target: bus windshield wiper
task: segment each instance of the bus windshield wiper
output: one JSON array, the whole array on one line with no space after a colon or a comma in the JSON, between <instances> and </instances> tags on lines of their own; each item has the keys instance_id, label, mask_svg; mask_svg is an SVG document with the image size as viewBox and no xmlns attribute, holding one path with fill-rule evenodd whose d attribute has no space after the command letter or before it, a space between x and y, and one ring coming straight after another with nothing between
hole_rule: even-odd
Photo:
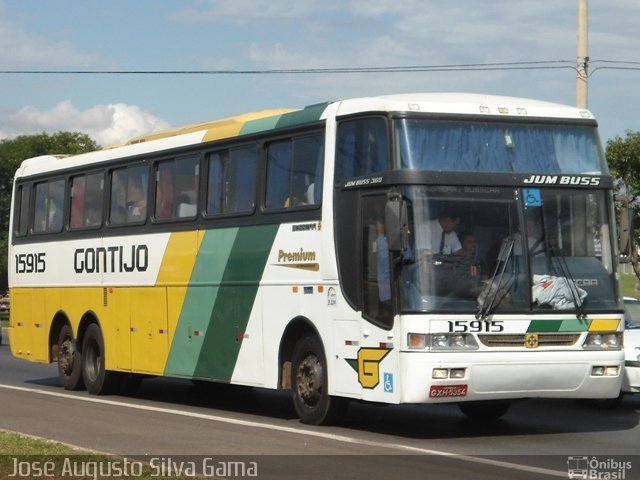
<instances>
[{"instance_id":1,"label":"bus windshield wiper","mask_svg":"<svg viewBox=\"0 0 640 480\"><path fill-rule=\"evenodd\" d=\"M576 315L578 319L582 319L586 318L586 313L584 307L584 302L581 297L570 270L565 257L557 248L549 248L548 250L551 258L556 260L556 263L561 274L567 281L570 292L576 307Z\"/></svg>"},{"instance_id":2,"label":"bus windshield wiper","mask_svg":"<svg viewBox=\"0 0 640 480\"><path fill-rule=\"evenodd\" d=\"M508 261L512 254L515 241L514 237L507 237L502 243L497 259L496 266L490 280L485 286L478 297L478 310L476 314L476 318L484 320L495 310L503 299L508 293L514 280L515 276L512 276L508 284L503 283L503 280Z\"/></svg>"}]
</instances>

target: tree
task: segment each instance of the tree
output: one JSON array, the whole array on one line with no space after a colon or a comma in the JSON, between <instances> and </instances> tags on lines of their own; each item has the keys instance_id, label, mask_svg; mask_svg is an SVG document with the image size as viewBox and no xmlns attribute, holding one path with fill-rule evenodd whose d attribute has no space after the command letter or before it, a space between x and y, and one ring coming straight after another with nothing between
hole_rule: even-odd
<instances>
[{"instance_id":1,"label":"tree","mask_svg":"<svg viewBox=\"0 0 640 480\"><path fill-rule=\"evenodd\" d=\"M630 215L631 218L636 217L640 207L639 203L640 189L640 132L627 131L624 139L618 136L607 142L606 157L611 173L616 180L621 207L620 215ZM640 238L638 230L633 227L630 230L630 258L636 275L640 280L640 258L638 254L638 246L640 246Z\"/></svg>"},{"instance_id":2,"label":"tree","mask_svg":"<svg viewBox=\"0 0 640 480\"><path fill-rule=\"evenodd\" d=\"M79 132L60 132L50 135L45 133L34 135L19 136L14 139L0 141L0 293L8 288L8 267L9 213L13 180L15 172L24 159L49 154L77 154L92 151L99 148L96 142L87 135Z\"/></svg>"}]
</instances>

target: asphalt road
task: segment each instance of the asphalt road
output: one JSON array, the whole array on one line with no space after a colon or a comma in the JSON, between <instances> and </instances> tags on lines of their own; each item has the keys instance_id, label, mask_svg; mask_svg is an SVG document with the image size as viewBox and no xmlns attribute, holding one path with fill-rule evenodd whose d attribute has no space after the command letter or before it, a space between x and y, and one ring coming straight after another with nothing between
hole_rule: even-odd
<instances>
[{"instance_id":1,"label":"asphalt road","mask_svg":"<svg viewBox=\"0 0 640 480\"><path fill-rule=\"evenodd\" d=\"M640 458L638 454L640 395L626 398L616 411L597 410L573 401L551 400L530 400L516 403L503 419L486 424L477 424L467 420L454 405L426 406L377 406L353 403L347 418L337 427L308 427L298 422L287 392L274 392L261 389L223 386L199 387L187 381L170 379L148 379L135 395L96 397L83 392L67 392L60 387L55 365L33 364L12 358L6 340L0 348L0 428L51 439L101 452L154 461L172 475L180 464L203 468L203 460L257 462L259 478L404 479L508 479L567 478L568 468L577 459L599 462L595 470L603 478L640 478ZM625 477L612 477L611 473L620 472L620 464Z\"/></svg>"}]
</instances>

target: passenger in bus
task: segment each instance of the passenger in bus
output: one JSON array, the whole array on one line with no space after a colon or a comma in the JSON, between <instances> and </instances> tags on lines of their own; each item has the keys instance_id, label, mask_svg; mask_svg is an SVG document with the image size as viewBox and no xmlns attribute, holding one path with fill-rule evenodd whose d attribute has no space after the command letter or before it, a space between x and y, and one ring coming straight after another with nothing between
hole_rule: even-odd
<instances>
[{"instance_id":1,"label":"passenger in bus","mask_svg":"<svg viewBox=\"0 0 640 480\"><path fill-rule=\"evenodd\" d=\"M177 209L176 216L180 218L188 217L192 217L196 215L197 211L197 206L195 198L196 196L195 191L191 191L187 192L184 192L179 195L176 201L177 203Z\"/></svg>"},{"instance_id":2,"label":"passenger in bus","mask_svg":"<svg viewBox=\"0 0 640 480\"><path fill-rule=\"evenodd\" d=\"M45 210L47 214L47 226L46 230L52 232L56 232L61 230L63 221L62 217L63 211L61 192L60 188L56 182L52 182L51 189L45 201Z\"/></svg>"},{"instance_id":3,"label":"passenger in bus","mask_svg":"<svg viewBox=\"0 0 640 480\"><path fill-rule=\"evenodd\" d=\"M482 259L478 256L476 238L474 232L470 231L466 231L461 233L459 237L461 242L462 248L456 253L466 258L470 267L469 276L473 278L479 278L487 274L487 270Z\"/></svg>"},{"instance_id":4,"label":"passenger in bus","mask_svg":"<svg viewBox=\"0 0 640 480\"><path fill-rule=\"evenodd\" d=\"M307 187L303 182L292 182L292 195L287 197L285 200L284 205L285 208L289 208L295 206L300 206L307 205L307 198L306 193Z\"/></svg>"},{"instance_id":5,"label":"passenger in bus","mask_svg":"<svg viewBox=\"0 0 640 480\"><path fill-rule=\"evenodd\" d=\"M146 196L143 189L138 182L132 182L129 189L129 194L127 204L127 222L133 222L140 221L146 217Z\"/></svg>"}]
</instances>

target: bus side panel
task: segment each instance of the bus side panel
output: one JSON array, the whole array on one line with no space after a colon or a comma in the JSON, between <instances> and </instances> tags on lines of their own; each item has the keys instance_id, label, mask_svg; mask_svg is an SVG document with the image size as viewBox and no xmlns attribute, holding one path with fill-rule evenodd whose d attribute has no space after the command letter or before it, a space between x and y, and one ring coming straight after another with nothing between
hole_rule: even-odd
<instances>
[{"instance_id":1,"label":"bus side panel","mask_svg":"<svg viewBox=\"0 0 640 480\"><path fill-rule=\"evenodd\" d=\"M48 332L45 328L50 322L45 322L44 313L45 305L44 290L40 288L12 288L11 293L10 330L10 342L12 354L17 357L36 362L48 362L47 336Z\"/></svg>"},{"instance_id":2,"label":"bus side panel","mask_svg":"<svg viewBox=\"0 0 640 480\"><path fill-rule=\"evenodd\" d=\"M171 347L165 370L165 375L194 377L203 344L204 338L219 291L227 261L238 233L237 228L202 232L198 239L199 248L194 260L192 270L181 308L171 341ZM174 288L170 298L175 309L175 299L173 294L178 293Z\"/></svg>"},{"instance_id":3,"label":"bus side panel","mask_svg":"<svg viewBox=\"0 0 640 480\"><path fill-rule=\"evenodd\" d=\"M162 374L168 354L167 315L166 289L162 287L149 287L147 288L132 288L130 297L131 313L131 354L133 371L155 374Z\"/></svg>"},{"instance_id":4,"label":"bus side panel","mask_svg":"<svg viewBox=\"0 0 640 480\"><path fill-rule=\"evenodd\" d=\"M115 369L128 371L132 370L131 340L132 336L131 332L130 289L126 287L124 288L110 288L108 296L108 305L107 314L102 326L105 332L105 351L106 360L105 364L108 369ZM110 354L116 352L114 356Z\"/></svg>"},{"instance_id":5,"label":"bus side panel","mask_svg":"<svg viewBox=\"0 0 640 480\"><path fill-rule=\"evenodd\" d=\"M208 230L203 238L173 341L165 374L174 374L230 382L249 322L268 255L277 231L278 225ZM254 372L253 378L261 378L261 374Z\"/></svg>"}]
</instances>

